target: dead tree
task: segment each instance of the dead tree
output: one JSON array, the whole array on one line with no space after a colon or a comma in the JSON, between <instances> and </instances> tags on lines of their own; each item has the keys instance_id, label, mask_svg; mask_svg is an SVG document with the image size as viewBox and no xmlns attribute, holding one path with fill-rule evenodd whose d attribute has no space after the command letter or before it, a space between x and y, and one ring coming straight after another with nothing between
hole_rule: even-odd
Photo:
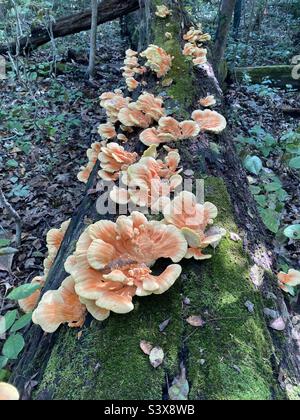
<instances>
[{"instance_id":1,"label":"dead tree","mask_svg":"<svg viewBox=\"0 0 300 420\"><path fill-rule=\"evenodd\" d=\"M136 299L134 311L126 315L113 315L103 323L88 320L81 333L63 327L55 335L45 335L38 326L31 326L26 337L27 346L13 374L12 381L23 393L24 398L42 399L87 400L132 399L137 400L168 399L168 388L184 364L190 388L189 399L287 399L289 392L299 385L299 350L292 336L293 328L283 298L271 273L272 259L263 239L266 233L258 215L256 205L248 189L247 178L235 150L231 133L227 132L216 138L202 132L197 139L176 143L182 158L182 167L196 178L205 178L206 200L215 203L220 211L218 222L229 233L216 250L211 260L201 262L187 259L183 264L183 274L170 291L163 295ZM184 118L196 108L198 99L212 93L222 104L222 95L211 66L195 67L182 54L182 36L189 26L184 10L177 1L171 0L167 3L172 9L172 17L162 19L155 17L152 6L149 21L151 42L158 45L174 56L173 67L166 77L174 82L168 87L161 87L165 101L165 106L180 118ZM96 182L97 166L88 183L86 194L74 215L54 265L48 277L46 290L57 289L66 276L63 263L74 250L75 243L85 227L85 219L100 220L95 204L97 197L90 192ZM151 366L148 358L139 348L143 339L163 348L166 355L163 365L156 370ZM270 330L263 310L266 306L280 313L285 323L285 332ZM191 327L185 320L192 315L202 316L205 323L202 328ZM135 132L126 147L141 152L141 145ZM147 89L157 94L159 89L155 79L149 75ZM229 232L238 232L244 240L232 240ZM159 325L169 319L169 326L161 333ZM210 148L211 142L218 143L218 150ZM153 270L163 268L159 260ZM172 37L164 34L171 31ZM219 111L226 112L221 105Z\"/></svg>"},{"instance_id":2,"label":"dead tree","mask_svg":"<svg viewBox=\"0 0 300 420\"><path fill-rule=\"evenodd\" d=\"M88 30L91 28L91 20L92 10L85 10L85 11L70 15L56 20L56 22L50 28L38 26L39 27L33 27L30 34L21 38L18 40L19 48L19 52L22 54L28 53L51 41L51 33L54 38L58 38ZM105 0L98 5L98 17L97 21L98 25L121 17L138 9L139 5L139 0ZM4 55L8 53L15 54L17 49L16 43L15 42L8 45L0 45L0 54Z\"/></svg>"},{"instance_id":3,"label":"dead tree","mask_svg":"<svg viewBox=\"0 0 300 420\"><path fill-rule=\"evenodd\" d=\"M95 74L96 52L97 48L97 31L98 21L97 23L98 15L98 1L96 0L91 0L92 20L91 29L90 44L89 65L88 71L89 75L90 78L93 79Z\"/></svg>"}]
</instances>

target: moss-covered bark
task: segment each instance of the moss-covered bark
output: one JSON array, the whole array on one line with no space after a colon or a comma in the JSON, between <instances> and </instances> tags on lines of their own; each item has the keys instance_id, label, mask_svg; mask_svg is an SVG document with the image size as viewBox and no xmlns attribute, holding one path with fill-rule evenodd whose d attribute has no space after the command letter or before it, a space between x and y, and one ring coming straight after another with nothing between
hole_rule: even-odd
<instances>
[{"instance_id":1,"label":"moss-covered bark","mask_svg":"<svg viewBox=\"0 0 300 420\"><path fill-rule=\"evenodd\" d=\"M278 87L285 88L288 84L296 88L300 88L300 80L294 79L292 76L293 66L289 65L279 65L275 66L248 67L239 68L235 68L234 75L237 81L243 81L246 76L251 78L251 82L255 84L260 84L266 80L266 79L270 80L272 85Z\"/></svg>"},{"instance_id":2,"label":"moss-covered bark","mask_svg":"<svg viewBox=\"0 0 300 420\"><path fill-rule=\"evenodd\" d=\"M249 262L240 242L234 242L227 236L216 250L212 260L204 262L184 262L184 274L174 287L164 295L136 299L135 311L125 316L112 315L104 324L93 321L91 326L85 328L82 335L78 340L77 332L63 329L57 341L36 394L36 398L67 399L162 399L166 390L167 380L178 374L180 364L183 359L188 369L188 378L191 388L190 399L249 399L253 400L283 398L273 376L271 357L274 351L265 323L262 310L263 306L259 292L255 291L249 279ZM209 177L206 181L207 198L219 204L220 212L219 221L229 232L237 230L233 217L229 196L222 180ZM155 370L139 347L141 339L163 347L166 354L164 365ZM203 328L197 329L188 325L185 319L191 315L200 315L208 322ZM172 321L163 334L159 330L159 325L169 317ZM255 314L250 314L244 304L250 300L255 306ZM182 305L184 296L191 300L191 306Z\"/></svg>"}]
</instances>

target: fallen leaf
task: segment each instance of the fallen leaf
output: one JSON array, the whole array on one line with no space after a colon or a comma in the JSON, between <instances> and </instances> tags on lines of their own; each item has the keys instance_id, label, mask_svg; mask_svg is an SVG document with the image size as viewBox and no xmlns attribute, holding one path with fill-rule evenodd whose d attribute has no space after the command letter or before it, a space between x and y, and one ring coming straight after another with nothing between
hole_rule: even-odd
<instances>
[{"instance_id":1,"label":"fallen leaf","mask_svg":"<svg viewBox=\"0 0 300 420\"><path fill-rule=\"evenodd\" d=\"M199 316L191 316L186 320L188 324L189 324L194 327L203 327L205 325L205 321Z\"/></svg>"},{"instance_id":2,"label":"fallen leaf","mask_svg":"<svg viewBox=\"0 0 300 420\"><path fill-rule=\"evenodd\" d=\"M237 234L233 232L230 232L230 239L233 241L237 242L242 241L241 237Z\"/></svg>"},{"instance_id":3,"label":"fallen leaf","mask_svg":"<svg viewBox=\"0 0 300 420\"><path fill-rule=\"evenodd\" d=\"M149 355L151 365L155 368L159 367L163 362L165 357L163 349L159 347L156 347L151 350L150 357Z\"/></svg>"},{"instance_id":4,"label":"fallen leaf","mask_svg":"<svg viewBox=\"0 0 300 420\"><path fill-rule=\"evenodd\" d=\"M140 346L141 350L145 353L143 354L150 355L151 352L153 348L153 345L151 343L144 340L140 342Z\"/></svg>"},{"instance_id":5,"label":"fallen leaf","mask_svg":"<svg viewBox=\"0 0 300 420\"><path fill-rule=\"evenodd\" d=\"M165 332L163 331L167 328L171 321L171 319L167 319L167 320L160 324L159 327L160 332Z\"/></svg>"},{"instance_id":6,"label":"fallen leaf","mask_svg":"<svg viewBox=\"0 0 300 420\"><path fill-rule=\"evenodd\" d=\"M189 386L188 382L186 378L186 370L182 363L181 368L181 373L179 377L175 378L171 386L168 391L170 400L176 401L177 400L186 400L188 399L189 391Z\"/></svg>"},{"instance_id":7,"label":"fallen leaf","mask_svg":"<svg viewBox=\"0 0 300 420\"><path fill-rule=\"evenodd\" d=\"M286 327L286 325L282 317L279 317L270 324L270 327L275 330L278 331L284 331Z\"/></svg>"}]
</instances>

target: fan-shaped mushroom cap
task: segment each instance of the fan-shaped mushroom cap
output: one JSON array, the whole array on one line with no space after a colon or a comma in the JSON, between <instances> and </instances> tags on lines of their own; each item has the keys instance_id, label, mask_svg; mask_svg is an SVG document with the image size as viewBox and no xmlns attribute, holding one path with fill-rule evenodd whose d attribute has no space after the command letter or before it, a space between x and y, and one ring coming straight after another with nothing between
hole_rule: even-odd
<instances>
[{"instance_id":1,"label":"fan-shaped mushroom cap","mask_svg":"<svg viewBox=\"0 0 300 420\"><path fill-rule=\"evenodd\" d=\"M193 63L196 65L202 65L207 63L207 58L204 54L203 56L200 56L193 59Z\"/></svg>"},{"instance_id":2,"label":"fan-shaped mushroom cap","mask_svg":"<svg viewBox=\"0 0 300 420\"><path fill-rule=\"evenodd\" d=\"M167 6L163 5L159 5L155 8L157 8L155 15L161 18L165 18L173 14L172 13L172 12Z\"/></svg>"},{"instance_id":3,"label":"fan-shaped mushroom cap","mask_svg":"<svg viewBox=\"0 0 300 420\"><path fill-rule=\"evenodd\" d=\"M127 49L125 55L126 53L126 57L131 57L139 55L137 54L139 53L131 49Z\"/></svg>"},{"instance_id":4,"label":"fan-shaped mushroom cap","mask_svg":"<svg viewBox=\"0 0 300 420\"><path fill-rule=\"evenodd\" d=\"M182 272L182 268L181 266L177 264L173 264L168 267L167 268L160 276L156 277L156 281L159 286L159 288L153 292L154 294L159 295L164 293L169 290L180 276Z\"/></svg>"},{"instance_id":5,"label":"fan-shaped mushroom cap","mask_svg":"<svg viewBox=\"0 0 300 420\"><path fill-rule=\"evenodd\" d=\"M121 109L125 107L127 107L131 100L130 98L124 98L122 92L117 91L115 92L107 92L101 95L100 98L101 101L100 104L106 111L107 115L109 119L112 123L116 123L118 120L118 114Z\"/></svg>"},{"instance_id":6,"label":"fan-shaped mushroom cap","mask_svg":"<svg viewBox=\"0 0 300 420\"><path fill-rule=\"evenodd\" d=\"M36 290L33 294L26 298L18 301L18 304L22 311L27 314L32 312L36 307L38 303L41 294L41 290L43 287L45 283L45 281L44 277L39 276L34 278L31 282L31 284L32 284L40 285L41 289Z\"/></svg>"},{"instance_id":7,"label":"fan-shaped mushroom cap","mask_svg":"<svg viewBox=\"0 0 300 420\"><path fill-rule=\"evenodd\" d=\"M199 100L200 105L202 105L204 107L208 107L216 105L216 100L214 96L215 95L210 95L206 97Z\"/></svg>"},{"instance_id":8,"label":"fan-shaped mushroom cap","mask_svg":"<svg viewBox=\"0 0 300 420\"><path fill-rule=\"evenodd\" d=\"M77 178L80 182L87 183L92 172L95 164L97 160L98 156L99 153L103 144L98 142L92 144L90 149L87 150L88 163L86 167L82 167L80 172L78 173Z\"/></svg>"},{"instance_id":9,"label":"fan-shaped mushroom cap","mask_svg":"<svg viewBox=\"0 0 300 420\"><path fill-rule=\"evenodd\" d=\"M98 128L98 132L101 137L105 140L109 140L115 138L117 135L114 125L111 123L109 122L105 124L101 124Z\"/></svg>"},{"instance_id":10,"label":"fan-shaped mushroom cap","mask_svg":"<svg viewBox=\"0 0 300 420\"><path fill-rule=\"evenodd\" d=\"M197 110L193 112L192 117L197 123L202 131L206 131L214 133L220 133L226 128L227 124L226 120L222 115L215 111L212 111L207 109L203 111Z\"/></svg>"},{"instance_id":11,"label":"fan-shaped mushroom cap","mask_svg":"<svg viewBox=\"0 0 300 420\"><path fill-rule=\"evenodd\" d=\"M87 310L95 319L99 321L103 321L107 319L110 315L110 311L99 307L96 305L95 301L87 299L81 298L80 297L80 302L84 305L85 305Z\"/></svg>"},{"instance_id":12,"label":"fan-shaped mushroom cap","mask_svg":"<svg viewBox=\"0 0 300 420\"><path fill-rule=\"evenodd\" d=\"M300 271L294 270L295 269L290 269L287 274L283 272L280 272L278 275L279 284L282 289L286 291L288 291L288 287L294 287L300 285Z\"/></svg>"},{"instance_id":13,"label":"fan-shaped mushroom cap","mask_svg":"<svg viewBox=\"0 0 300 420\"><path fill-rule=\"evenodd\" d=\"M138 157L137 153L132 153L125 151L124 147L121 146L117 143L109 143L106 147L102 147L102 149L98 157L102 169L99 173L100 177L105 180L114 180L118 179L121 170L127 170L128 166L132 164L136 161Z\"/></svg>"},{"instance_id":14,"label":"fan-shaped mushroom cap","mask_svg":"<svg viewBox=\"0 0 300 420\"><path fill-rule=\"evenodd\" d=\"M121 123L125 126L130 127L135 127L147 128L151 125L152 121L152 118L148 115L145 114L136 107L138 106L135 103L131 104L126 108L121 109L118 115L118 118Z\"/></svg>"},{"instance_id":15,"label":"fan-shaped mushroom cap","mask_svg":"<svg viewBox=\"0 0 300 420\"><path fill-rule=\"evenodd\" d=\"M130 77L126 78L126 83L129 91L132 92L137 89L140 83L136 80L135 81L134 77Z\"/></svg>"},{"instance_id":16,"label":"fan-shaped mushroom cap","mask_svg":"<svg viewBox=\"0 0 300 420\"><path fill-rule=\"evenodd\" d=\"M196 29L195 27L191 27L189 31L183 36L183 39L191 43L195 43L199 41L202 34L202 29Z\"/></svg>"},{"instance_id":17,"label":"fan-shaped mushroom cap","mask_svg":"<svg viewBox=\"0 0 300 420\"><path fill-rule=\"evenodd\" d=\"M45 332L52 333L56 331L61 324L68 323L69 327L80 327L84 324L86 308L79 300L79 298L75 291L75 284L72 276L64 280L59 290L46 292L38 306L33 313L32 318L33 322L41 327Z\"/></svg>"},{"instance_id":18,"label":"fan-shaped mushroom cap","mask_svg":"<svg viewBox=\"0 0 300 420\"><path fill-rule=\"evenodd\" d=\"M164 117L159 120L159 128L150 128L143 131L140 135L140 141L144 144L148 146L154 145L158 145L162 143L177 141L195 137L199 134L200 130L198 124L193 121L184 121L180 123L171 117Z\"/></svg>"},{"instance_id":19,"label":"fan-shaped mushroom cap","mask_svg":"<svg viewBox=\"0 0 300 420\"><path fill-rule=\"evenodd\" d=\"M137 109L141 111L150 116L153 120L157 121L162 117L165 115L165 110L163 106L164 104L162 99L151 94L147 93L143 93L138 99L136 103L136 105Z\"/></svg>"},{"instance_id":20,"label":"fan-shaped mushroom cap","mask_svg":"<svg viewBox=\"0 0 300 420\"><path fill-rule=\"evenodd\" d=\"M20 399L20 396L18 391L14 386L7 383L1 382L0 383L0 401L16 401Z\"/></svg>"},{"instance_id":21,"label":"fan-shaped mushroom cap","mask_svg":"<svg viewBox=\"0 0 300 420\"><path fill-rule=\"evenodd\" d=\"M172 63L173 58L168 54L161 48L155 45L151 44L145 51L139 54L147 59L146 66L150 67L152 71L156 73L158 78L165 76L169 71L171 69Z\"/></svg>"}]
</instances>

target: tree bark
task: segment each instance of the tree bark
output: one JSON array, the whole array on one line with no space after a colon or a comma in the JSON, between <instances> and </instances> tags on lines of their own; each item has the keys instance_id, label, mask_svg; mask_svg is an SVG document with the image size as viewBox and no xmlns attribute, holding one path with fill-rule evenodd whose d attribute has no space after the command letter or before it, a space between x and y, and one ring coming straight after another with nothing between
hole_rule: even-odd
<instances>
[{"instance_id":1,"label":"tree bark","mask_svg":"<svg viewBox=\"0 0 300 420\"><path fill-rule=\"evenodd\" d=\"M187 378L190 388L189 399L230 400L248 399L255 400L288 399L286 388L298 387L300 375L298 363L299 350L292 338L292 325L281 293L270 273L272 262L263 240L267 236L258 214L256 205L248 189L247 177L236 154L231 133L225 133L217 138L219 152L212 151L210 144L215 138L203 133L196 139L175 143L182 158L182 168L194 170L194 179L199 179L205 174L206 200L215 203L219 209L218 224L229 232L244 231L245 241L232 241L229 234L215 251L212 260L201 262L190 260L183 261L183 274L170 291L161 296L153 296L135 299L135 310L129 314L120 316L113 314L104 323L88 320L81 333L63 327L55 335L44 335L38 326L31 326L25 338L27 346L12 376L12 381L23 394L23 398L47 400L168 400L168 390L183 365L187 370ZM163 93L166 109L173 109L178 119L184 119L197 107L196 102L210 91L222 103L222 96L211 66L195 68L182 54L182 37L185 18L182 8L177 1L173 0L168 2L173 12L172 17L163 20L151 15L151 42L163 48L174 57L173 67L166 77L174 80L170 87L159 87L151 73L147 78L147 90L156 94ZM46 290L57 289L66 276L62 264L72 252L79 236L86 227L86 219L95 221L100 219L95 207L95 197L89 193L96 181L97 167L95 167L88 184L85 196L73 218L53 267L48 277ZM163 348L166 356L163 365L156 370L151 365L149 359L139 348L143 339ZM269 331L263 312L265 304L280 313L286 322L285 333ZM193 328L185 320L194 315L202 316L207 323L202 328ZM133 133L126 147L140 152L141 148L137 133ZM261 286L254 286L255 274L260 271ZM160 324L167 320L171 320L164 332L160 332ZM152 270L163 270L163 265L159 260ZM253 304L254 312L250 313L246 307L247 301ZM167 39L164 34L172 30L172 39ZM218 111L225 113L221 105Z\"/></svg>"},{"instance_id":2,"label":"tree bark","mask_svg":"<svg viewBox=\"0 0 300 420\"><path fill-rule=\"evenodd\" d=\"M91 10L88 10L58 19L52 27L53 37L58 38L88 30L91 28ZM98 17L97 21L98 25L118 18L139 8L139 0L105 0L98 5ZM28 53L49 42L51 39L49 32L49 28L39 27L33 27L30 34L24 37L19 40L20 52L22 54ZM16 43L12 43L9 45L0 45L0 54L5 54L9 52L12 54L16 54Z\"/></svg>"},{"instance_id":3,"label":"tree bark","mask_svg":"<svg viewBox=\"0 0 300 420\"><path fill-rule=\"evenodd\" d=\"M216 69L218 69L221 62L223 60L226 47L231 24L234 10L236 2L236 0L222 0L221 11L220 9L219 20L216 36L214 50L214 61Z\"/></svg>"},{"instance_id":4,"label":"tree bark","mask_svg":"<svg viewBox=\"0 0 300 420\"><path fill-rule=\"evenodd\" d=\"M96 0L91 0L92 20L91 29L90 44L89 65L88 71L90 79L93 79L95 74L96 51L97 49L97 33L98 21L97 23L98 15L98 1Z\"/></svg>"}]
</instances>

